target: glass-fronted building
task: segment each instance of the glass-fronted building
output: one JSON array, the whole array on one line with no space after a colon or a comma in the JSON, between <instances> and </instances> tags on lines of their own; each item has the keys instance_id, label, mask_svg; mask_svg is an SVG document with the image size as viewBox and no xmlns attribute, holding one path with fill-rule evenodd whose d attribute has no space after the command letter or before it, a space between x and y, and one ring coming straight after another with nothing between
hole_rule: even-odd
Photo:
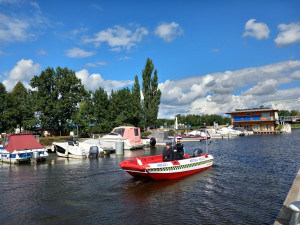
<instances>
[{"instance_id":1,"label":"glass-fronted building","mask_svg":"<svg viewBox=\"0 0 300 225\"><path fill-rule=\"evenodd\" d=\"M246 128L250 127L255 131L274 131L276 127L278 124L278 114L279 110L275 109L267 108L256 108L252 109L236 109L236 110L229 113L225 113L231 115L231 122L234 127L242 127L246 129Z\"/></svg>"}]
</instances>

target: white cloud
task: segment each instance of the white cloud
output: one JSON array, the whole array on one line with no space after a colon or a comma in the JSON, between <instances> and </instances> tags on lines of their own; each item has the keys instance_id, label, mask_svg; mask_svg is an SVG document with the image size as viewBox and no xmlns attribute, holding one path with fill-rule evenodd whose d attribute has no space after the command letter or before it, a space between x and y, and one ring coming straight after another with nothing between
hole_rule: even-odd
<instances>
[{"instance_id":1,"label":"white cloud","mask_svg":"<svg viewBox=\"0 0 300 225\"><path fill-rule=\"evenodd\" d=\"M3 14L0 14L0 41L3 42L26 41L30 36L33 36L33 34L28 33L29 27L30 29L30 24L25 20L13 17L10 17Z\"/></svg>"},{"instance_id":2,"label":"white cloud","mask_svg":"<svg viewBox=\"0 0 300 225\"><path fill-rule=\"evenodd\" d=\"M44 17L42 12L39 7L38 3L18 0L14 0L10 1L3 0L0 3L5 3L5 7L0 14L0 43L5 43L5 44L9 43L22 41L35 40L44 30L48 25L48 21L46 17ZM12 13L17 5L21 10L16 13Z\"/></svg>"},{"instance_id":3,"label":"white cloud","mask_svg":"<svg viewBox=\"0 0 300 225\"><path fill-rule=\"evenodd\" d=\"M105 88L103 89L109 93L113 90L119 89L128 85L132 85L134 82L135 81L127 80L120 81L114 80L104 80L100 74L92 74L90 75L88 71L85 69L76 72L76 76L81 79L82 83L85 87L87 90L91 90L94 91L100 87Z\"/></svg>"},{"instance_id":4,"label":"white cloud","mask_svg":"<svg viewBox=\"0 0 300 225\"><path fill-rule=\"evenodd\" d=\"M258 84L244 92L242 92L242 95L268 95L276 93L278 84L277 80L271 79L270 80L264 81L259 82Z\"/></svg>"},{"instance_id":5,"label":"white cloud","mask_svg":"<svg viewBox=\"0 0 300 225\"><path fill-rule=\"evenodd\" d=\"M159 88L162 92L161 102L159 114L160 117L171 117L178 113L209 114L223 114L237 108L259 107L263 102L286 99L294 99L299 98L299 92L300 87L292 89L287 88L295 79L299 79L300 60L295 60L276 63L260 67L246 68L241 70L220 72L198 76L191 77L179 80L168 80L159 84ZM300 109L296 104L293 108L290 104L289 108L284 108L289 110L294 109ZM285 90L280 90L281 85L285 85Z\"/></svg>"},{"instance_id":6,"label":"white cloud","mask_svg":"<svg viewBox=\"0 0 300 225\"><path fill-rule=\"evenodd\" d=\"M87 57L91 56L95 54L94 52L90 52L86 51L85 50L80 48L75 47L71 49L69 49L65 51L67 56L71 58L80 58Z\"/></svg>"},{"instance_id":7,"label":"white cloud","mask_svg":"<svg viewBox=\"0 0 300 225\"><path fill-rule=\"evenodd\" d=\"M106 65L108 65L107 62L101 61L94 63L87 63L86 66L91 67L108 66Z\"/></svg>"},{"instance_id":8,"label":"white cloud","mask_svg":"<svg viewBox=\"0 0 300 225\"><path fill-rule=\"evenodd\" d=\"M43 49L39 49L38 51L37 49L37 54L40 55L47 55L47 52Z\"/></svg>"},{"instance_id":9,"label":"white cloud","mask_svg":"<svg viewBox=\"0 0 300 225\"><path fill-rule=\"evenodd\" d=\"M148 35L148 31L146 28L142 27L137 28L134 30L127 29L123 27L116 25L112 28L109 28L105 30L103 30L99 32L94 35L94 38L85 38L82 42L89 43L93 43L96 47L100 46L103 42L106 42L111 48L112 46L112 51L116 51L127 50L134 46L142 40L143 36L144 36Z\"/></svg>"},{"instance_id":10,"label":"white cloud","mask_svg":"<svg viewBox=\"0 0 300 225\"><path fill-rule=\"evenodd\" d=\"M157 26L155 30L155 34L164 40L168 42L174 41L176 37L181 35L183 33L183 29L180 26L180 25L174 22L170 22L172 23L162 23L161 25Z\"/></svg>"},{"instance_id":11,"label":"white cloud","mask_svg":"<svg viewBox=\"0 0 300 225\"><path fill-rule=\"evenodd\" d=\"M297 71L296 71L291 74L291 78L298 80L300 80L300 70L299 70Z\"/></svg>"},{"instance_id":12,"label":"white cloud","mask_svg":"<svg viewBox=\"0 0 300 225\"><path fill-rule=\"evenodd\" d=\"M20 81L25 85L25 87L29 88L29 81L36 75L40 72L41 66L39 63L34 64L33 60L29 59L30 60L21 59L17 64L10 72L7 79L3 81L4 86L5 85L8 92L12 91L12 90L17 82Z\"/></svg>"},{"instance_id":13,"label":"white cloud","mask_svg":"<svg viewBox=\"0 0 300 225\"><path fill-rule=\"evenodd\" d=\"M276 45L281 47L300 42L300 23L291 23L289 24L282 24L278 25L278 29L282 32L280 32L275 40Z\"/></svg>"},{"instance_id":14,"label":"white cloud","mask_svg":"<svg viewBox=\"0 0 300 225\"><path fill-rule=\"evenodd\" d=\"M247 37L248 36L253 37L259 40L264 39L264 38L267 39L269 38L269 35L270 31L267 25L263 23L255 23L256 19L249 19L245 25L245 31L243 35L243 37Z\"/></svg>"}]
</instances>

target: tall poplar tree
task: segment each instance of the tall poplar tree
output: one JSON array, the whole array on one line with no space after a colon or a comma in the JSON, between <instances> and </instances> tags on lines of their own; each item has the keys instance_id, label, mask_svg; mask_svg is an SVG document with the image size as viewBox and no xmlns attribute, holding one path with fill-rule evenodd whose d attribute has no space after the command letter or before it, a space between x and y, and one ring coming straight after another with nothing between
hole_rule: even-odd
<instances>
[{"instance_id":1,"label":"tall poplar tree","mask_svg":"<svg viewBox=\"0 0 300 225\"><path fill-rule=\"evenodd\" d=\"M158 81L157 70L155 69L153 77L152 78L153 69L154 71L154 66L151 59L149 57L146 62L145 68L142 72L142 76L143 80L142 90L144 98L143 107L143 111L146 124L147 127L155 123L156 120L158 115L159 106L160 102L161 92L158 88Z\"/></svg>"},{"instance_id":2,"label":"tall poplar tree","mask_svg":"<svg viewBox=\"0 0 300 225\"><path fill-rule=\"evenodd\" d=\"M141 98L139 80L137 74L135 77L135 82L133 86L132 87L132 92L131 96L132 98L132 102L131 100L132 105L131 109L132 109L131 123L135 126L140 126L141 124L141 119L142 119L141 115L142 111Z\"/></svg>"}]
</instances>

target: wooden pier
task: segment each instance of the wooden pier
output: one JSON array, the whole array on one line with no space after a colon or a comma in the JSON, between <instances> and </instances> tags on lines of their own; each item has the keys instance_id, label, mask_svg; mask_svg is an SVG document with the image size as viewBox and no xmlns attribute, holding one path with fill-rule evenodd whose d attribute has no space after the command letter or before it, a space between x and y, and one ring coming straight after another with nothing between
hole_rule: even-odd
<instances>
[{"instance_id":1,"label":"wooden pier","mask_svg":"<svg viewBox=\"0 0 300 225\"><path fill-rule=\"evenodd\" d=\"M279 134L283 132L278 130L270 131L272 130L268 131L254 131L254 134L259 134L257 135L264 134Z\"/></svg>"}]
</instances>

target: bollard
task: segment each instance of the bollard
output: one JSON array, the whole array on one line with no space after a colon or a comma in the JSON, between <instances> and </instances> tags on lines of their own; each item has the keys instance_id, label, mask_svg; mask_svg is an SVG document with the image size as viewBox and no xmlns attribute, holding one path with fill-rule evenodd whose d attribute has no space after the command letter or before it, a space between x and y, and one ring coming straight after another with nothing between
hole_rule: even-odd
<instances>
[{"instance_id":1,"label":"bollard","mask_svg":"<svg viewBox=\"0 0 300 225\"><path fill-rule=\"evenodd\" d=\"M232 135L229 131L228 135L228 139L231 139L232 137Z\"/></svg>"},{"instance_id":2,"label":"bollard","mask_svg":"<svg viewBox=\"0 0 300 225\"><path fill-rule=\"evenodd\" d=\"M299 215L300 211L300 201L294 201L296 202L292 202L289 206L290 210L291 208L293 212L292 217L290 221L290 225L296 225L300 224L300 219Z\"/></svg>"},{"instance_id":3,"label":"bollard","mask_svg":"<svg viewBox=\"0 0 300 225\"><path fill-rule=\"evenodd\" d=\"M118 139L115 143L116 155L124 155L124 142L122 140Z\"/></svg>"}]
</instances>

